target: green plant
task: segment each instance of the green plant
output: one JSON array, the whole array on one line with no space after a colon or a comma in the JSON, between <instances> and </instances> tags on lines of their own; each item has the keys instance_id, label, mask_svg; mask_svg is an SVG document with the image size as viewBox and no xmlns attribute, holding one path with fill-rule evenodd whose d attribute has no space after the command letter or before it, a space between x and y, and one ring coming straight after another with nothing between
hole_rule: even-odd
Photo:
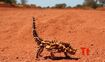
<instances>
[{"instance_id":1,"label":"green plant","mask_svg":"<svg viewBox=\"0 0 105 62\"><path fill-rule=\"evenodd\" d=\"M57 4L53 7L56 8L66 8L67 5L64 3L60 4Z\"/></svg>"},{"instance_id":2,"label":"green plant","mask_svg":"<svg viewBox=\"0 0 105 62\"><path fill-rule=\"evenodd\" d=\"M88 7L94 8L94 9L98 7L97 1L95 0L85 0L83 4L83 6Z\"/></svg>"},{"instance_id":3,"label":"green plant","mask_svg":"<svg viewBox=\"0 0 105 62\"><path fill-rule=\"evenodd\" d=\"M5 3L10 4L16 4L16 0L4 0Z\"/></svg>"},{"instance_id":4,"label":"green plant","mask_svg":"<svg viewBox=\"0 0 105 62\"><path fill-rule=\"evenodd\" d=\"M27 2L27 0L21 0L21 4L25 5Z\"/></svg>"},{"instance_id":5,"label":"green plant","mask_svg":"<svg viewBox=\"0 0 105 62\"><path fill-rule=\"evenodd\" d=\"M101 6L104 6L105 4L105 0L98 0Z\"/></svg>"},{"instance_id":6,"label":"green plant","mask_svg":"<svg viewBox=\"0 0 105 62\"><path fill-rule=\"evenodd\" d=\"M82 8L84 6L79 4L74 7L78 8Z\"/></svg>"}]
</instances>

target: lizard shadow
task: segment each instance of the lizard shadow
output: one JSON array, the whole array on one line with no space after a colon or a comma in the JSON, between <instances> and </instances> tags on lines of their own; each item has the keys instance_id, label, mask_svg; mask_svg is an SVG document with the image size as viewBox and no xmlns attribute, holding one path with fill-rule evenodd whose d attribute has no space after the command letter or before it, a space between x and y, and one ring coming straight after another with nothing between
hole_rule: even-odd
<instances>
[{"instance_id":1,"label":"lizard shadow","mask_svg":"<svg viewBox=\"0 0 105 62\"><path fill-rule=\"evenodd\" d=\"M52 58L51 56L47 56L43 58L47 59L56 60L64 60L62 59L71 60L77 60L81 58L77 58L67 57L54 57Z\"/></svg>"}]
</instances>

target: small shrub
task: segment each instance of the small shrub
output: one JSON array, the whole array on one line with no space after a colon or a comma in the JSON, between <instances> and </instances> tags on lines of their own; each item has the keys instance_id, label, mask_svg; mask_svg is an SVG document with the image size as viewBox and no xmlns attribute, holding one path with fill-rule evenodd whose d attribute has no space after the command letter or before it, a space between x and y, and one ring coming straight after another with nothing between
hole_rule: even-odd
<instances>
[{"instance_id":1,"label":"small shrub","mask_svg":"<svg viewBox=\"0 0 105 62\"><path fill-rule=\"evenodd\" d=\"M56 4L53 8L66 8L66 4L64 3L60 4Z\"/></svg>"}]
</instances>

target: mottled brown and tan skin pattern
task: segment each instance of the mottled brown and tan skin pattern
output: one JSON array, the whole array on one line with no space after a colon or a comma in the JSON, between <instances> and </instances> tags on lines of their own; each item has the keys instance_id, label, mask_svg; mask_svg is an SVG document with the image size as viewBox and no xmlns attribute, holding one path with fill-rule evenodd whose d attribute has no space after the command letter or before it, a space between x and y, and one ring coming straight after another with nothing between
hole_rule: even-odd
<instances>
[{"instance_id":1,"label":"mottled brown and tan skin pattern","mask_svg":"<svg viewBox=\"0 0 105 62\"><path fill-rule=\"evenodd\" d=\"M54 40L50 41L46 40L42 40L38 35L36 30L35 19L33 16L33 36L38 46L38 49L36 54L36 58L40 58L38 57L42 55L39 55L42 53L44 49L48 49L46 50L49 51L51 53L51 57L54 57L54 54L52 53L59 53L63 52L67 58L68 57L70 56L68 54L74 55L76 53L76 49L73 49L70 44L56 41Z\"/></svg>"}]
</instances>

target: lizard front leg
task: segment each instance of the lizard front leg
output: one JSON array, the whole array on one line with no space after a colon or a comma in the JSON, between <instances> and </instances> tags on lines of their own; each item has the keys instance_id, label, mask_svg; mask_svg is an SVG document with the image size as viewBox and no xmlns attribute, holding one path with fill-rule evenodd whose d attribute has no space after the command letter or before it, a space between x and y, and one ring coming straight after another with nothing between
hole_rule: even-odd
<instances>
[{"instance_id":1,"label":"lizard front leg","mask_svg":"<svg viewBox=\"0 0 105 62\"><path fill-rule=\"evenodd\" d=\"M38 57L42 55L39 55L43 52L44 48L45 47L39 47L37 51L36 58L40 58Z\"/></svg>"}]
</instances>

